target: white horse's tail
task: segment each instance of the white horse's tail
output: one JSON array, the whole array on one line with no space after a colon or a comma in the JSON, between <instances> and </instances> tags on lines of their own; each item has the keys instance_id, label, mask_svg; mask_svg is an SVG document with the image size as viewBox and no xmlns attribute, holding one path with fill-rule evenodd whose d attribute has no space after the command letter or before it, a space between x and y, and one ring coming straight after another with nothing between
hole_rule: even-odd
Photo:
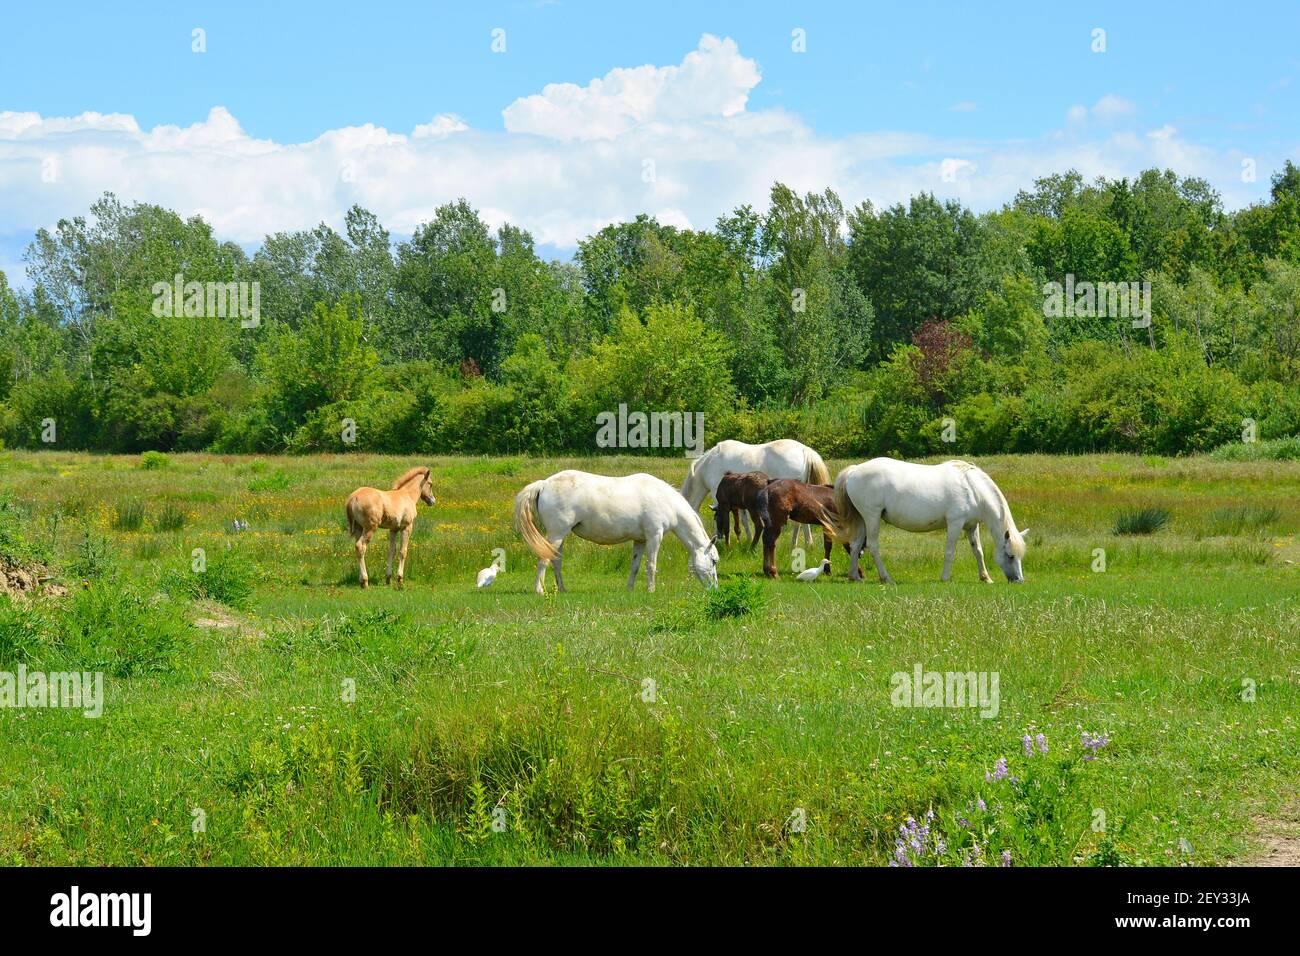
<instances>
[{"instance_id":1,"label":"white horse's tail","mask_svg":"<svg viewBox=\"0 0 1300 956\"><path fill-rule=\"evenodd\" d=\"M830 476L828 468L819 454L811 448L806 448L805 457L805 483L814 484L830 484Z\"/></svg>"},{"instance_id":2,"label":"white horse's tail","mask_svg":"<svg viewBox=\"0 0 1300 956\"><path fill-rule=\"evenodd\" d=\"M528 546L541 561L550 562L560 553L541 533L537 527L535 518L537 501L546 480L538 480L527 485L515 498L514 521L516 529L522 536Z\"/></svg>"},{"instance_id":3,"label":"white horse's tail","mask_svg":"<svg viewBox=\"0 0 1300 956\"><path fill-rule=\"evenodd\" d=\"M827 521L834 537L841 542L850 543L865 529L862 517L853 504L848 492L847 483L852 470L847 468L841 471L835 483L834 498L835 514L823 516Z\"/></svg>"},{"instance_id":4,"label":"white horse's tail","mask_svg":"<svg viewBox=\"0 0 1300 956\"><path fill-rule=\"evenodd\" d=\"M704 498L708 493L706 488L704 494L700 495L698 500L692 497L697 483L702 484L703 480L698 476L697 471L702 462L706 460L714 449L710 449L701 456L690 460L688 468L688 473L681 486L680 493L694 509L698 509Z\"/></svg>"}]
</instances>

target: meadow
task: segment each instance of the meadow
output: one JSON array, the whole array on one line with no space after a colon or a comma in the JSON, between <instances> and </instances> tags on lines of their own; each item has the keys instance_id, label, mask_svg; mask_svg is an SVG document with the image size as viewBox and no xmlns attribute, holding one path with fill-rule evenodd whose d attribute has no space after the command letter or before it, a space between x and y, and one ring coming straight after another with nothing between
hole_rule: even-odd
<instances>
[{"instance_id":1,"label":"meadow","mask_svg":"<svg viewBox=\"0 0 1300 956\"><path fill-rule=\"evenodd\" d=\"M884 529L881 552L897 584L849 584L838 548L830 580L794 582L788 533L778 548L779 581L760 578L760 554L734 544L722 554L720 591L709 593L689 577L681 544L664 542L656 594L624 591L631 547L601 548L571 538L564 557L568 594L533 594L535 562L511 527L512 496L527 482L570 466L615 475L647 470L679 486L686 469L682 458L411 458L356 455L286 457L0 452L0 485L9 542L45 562L67 595L0 600L0 670L103 670L106 698L100 718L62 709L0 708L0 864L833 864L1190 865L1259 862L1270 845L1292 853L1300 804L1300 463L1102 455L980 457L1029 531L1024 585L981 584L963 542L950 584L938 583L944 539ZM409 465L431 464L437 504L419 509L402 591L383 586L386 532L369 549L370 591L360 591L342 503L357 485L386 486ZM997 716L969 707L894 707L890 676L922 669L998 675ZM502 548L506 567L491 588L476 591L473 579Z\"/></svg>"}]
</instances>

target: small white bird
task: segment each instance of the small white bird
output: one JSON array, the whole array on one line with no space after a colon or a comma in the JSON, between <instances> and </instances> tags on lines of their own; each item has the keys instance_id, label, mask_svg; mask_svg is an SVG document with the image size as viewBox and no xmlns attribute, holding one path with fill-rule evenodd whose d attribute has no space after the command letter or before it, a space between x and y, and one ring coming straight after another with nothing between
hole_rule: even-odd
<instances>
[{"instance_id":1,"label":"small white bird","mask_svg":"<svg viewBox=\"0 0 1300 956\"><path fill-rule=\"evenodd\" d=\"M494 581L499 570L498 566L495 562L486 568L479 571L477 575L477 587L482 588L490 586Z\"/></svg>"},{"instance_id":2,"label":"small white bird","mask_svg":"<svg viewBox=\"0 0 1300 956\"><path fill-rule=\"evenodd\" d=\"M801 581L813 581L823 574L831 574L830 561L825 559L819 567L807 569L797 575L796 580Z\"/></svg>"}]
</instances>

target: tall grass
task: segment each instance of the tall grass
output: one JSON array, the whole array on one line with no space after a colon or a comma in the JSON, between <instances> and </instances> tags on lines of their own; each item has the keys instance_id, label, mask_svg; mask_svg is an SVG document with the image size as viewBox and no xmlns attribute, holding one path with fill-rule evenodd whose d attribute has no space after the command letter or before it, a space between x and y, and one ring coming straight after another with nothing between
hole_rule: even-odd
<instances>
[{"instance_id":1,"label":"tall grass","mask_svg":"<svg viewBox=\"0 0 1300 956\"><path fill-rule=\"evenodd\" d=\"M1209 514L1207 524L1211 534L1219 536L1237 536L1258 533L1277 523L1282 515L1278 508L1270 506L1247 505L1243 506L1216 509Z\"/></svg>"},{"instance_id":2,"label":"tall grass","mask_svg":"<svg viewBox=\"0 0 1300 956\"><path fill-rule=\"evenodd\" d=\"M1164 528L1170 520L1170 513L1165 509L1157 507L1143 507L1124 510L1116 517L1113 527L1113 534L1123 536L1150 535Z\"/></svg>"},{"instance_id":3,"label":"tall grass","mask_svg":"<svg viewBox=\"0 0 1300 956\"><path fill-rule=\"evenodd\" d=\"M137 532L144 526L145 510L143 502L136 499L131 499L120 503L115 507L112 522L112 526L115 530L127 532Z\"/></svg>"},{"instance_id":4,"label":"tall grass","mask_svg":"<svg viewBox=\"0 0 1300 956\"><path fill-rule=\"evenodd\" d=\"M187 512L175 502L168 501L163 503L155 514L154 519L155 530L162 532L172 532L181 530L187 522Z\"/></svg>"}]
</instances>

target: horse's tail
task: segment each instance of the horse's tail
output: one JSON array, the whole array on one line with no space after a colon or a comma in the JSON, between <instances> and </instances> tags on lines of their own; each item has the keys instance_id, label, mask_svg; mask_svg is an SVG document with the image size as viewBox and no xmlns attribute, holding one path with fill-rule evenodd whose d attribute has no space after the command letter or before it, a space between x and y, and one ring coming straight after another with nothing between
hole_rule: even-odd
<instances>
[{"instance_id":1,"label":"horse's tail","mask_svg":"<svg viewBox=\"0 0 1300 956\"><path fill-rule=\"evenodd\" d=\"M364 532L364 529L354 512L354 508L355 494L349 497L345 506L345 512L348 525L348 530L350 535L354 540L358 540Z\"/></svg>"},{"instance_id":2,"label":"horse's tail","mask_svg":"<svg viewBox=\"0 0 1300 956\"><path fill-rule=\"evenodd\" d=\"M806 473L805 482L811 484L830 484L829 470L820 455L813 449L807 448L805 454Z\"/></svg>"},{"instance_id":3,"label":"horse's tail","mask_svg":"<svg viewBox=\"0 0 1300 956\"><path fill-rule=\"evenodd\" d=\"M697 470L702 461L710 454L711 450L700 457L691 459L688 468L688 472L680 489L680 494L697 510L704 496L698 501L692 500L692 493L696 483L702 481L697 474Z\"/></svg>"},{"instance_id":4,"label":"horse's tail","mask_svg":"<svg viewBox=\"0 0 1300 956\"><path fill-rule=\"evenodd\" d=\"M535 520L537 501L546 480L538 480L528 485L515 497L514 524L528 546L540 560L550 562L560 553L539 531Z\"/></svg>"},{"instance_id":5,"label":"horse's tail","mask_svg":"<svg viewBox=\"0 0 1300 956\"><path fill-rule=\"evenodd\" d=\"M855 539L864 528L862 517L853 504L849 494L847 484L852 470L847 468L840 472L834 487L834 514L829 514L823 508L823 517L830 528L834 537L842 542L848 543Z\"/></svg>"},{"instance_id":6,"label":"horse's tail","mask_svg":"<svg viewBox=\"0 0 1300 956\"><path fill-rule=\"evenodd\" d=\"M764 487L757 493L755 501L755 508L760 526L765 529L772 526L772 520L770 512L770 497L768 487Z\"/></svg>"}]
</instances>

